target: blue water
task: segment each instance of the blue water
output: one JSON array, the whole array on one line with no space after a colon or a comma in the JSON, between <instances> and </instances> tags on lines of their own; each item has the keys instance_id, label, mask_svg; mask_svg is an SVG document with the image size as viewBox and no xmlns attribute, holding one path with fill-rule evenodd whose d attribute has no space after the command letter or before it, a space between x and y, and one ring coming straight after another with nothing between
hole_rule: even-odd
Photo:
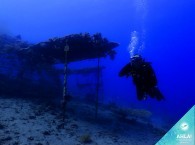
<instances>
[{"instance_id":1,"label":"blue water","mask_svg":"<svg viewBox=\"0 0 195 145\"><path fill-rule=\"evenodd\" d=\"M37 1L31 0L22 0L18 1L12 0L0 0L0 33L4 33L12 35L21 35L23 39L32 43L36 43L47 40L53 37L60 37L71 34L83 32L88 32L92 34L100 32L111 41L117 42L121 45L116 49L117 53L116 57L113 61L108 58L100 60L100 63L106 67L102 74L103 86L103 94L105 102L116 102L122 106L138 108L143 108L151 110L155 115L156 122L164 121L173 125L180 118L195 104L195 16L194 14L195 4L194 0L130 0L58 0L41 0ZM130 59L129 46L132 41L132 35L135 31L137 42L135 46L136 51L140 49L140 52L146 60L151 62L157 76L160 89L165 96L166 100L160 102L150 99L141 102L136 99L135 87L132 82L132 78L119 78L118 73L123 66L128 63ZM73 63L68 67L83 67L89 65L96 66L97 60L87 62Z\"/></svg>"}]
</instances>

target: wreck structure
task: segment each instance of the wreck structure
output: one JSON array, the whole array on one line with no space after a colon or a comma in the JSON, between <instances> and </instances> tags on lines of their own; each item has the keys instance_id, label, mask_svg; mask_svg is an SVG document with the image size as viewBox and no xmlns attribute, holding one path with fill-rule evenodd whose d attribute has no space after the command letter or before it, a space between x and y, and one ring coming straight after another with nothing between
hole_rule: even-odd
<instances>
[{"instance_id":1,"label":"wreck structure","mask_svg":"<svg viewBox=\"0 0 195 145\"><path fill-rule=\"evenodd\" d=\"M58 77L59 74L62 74L62 71L57 70L53 67L55 63L56 64L61 63L65 64L64 74L66 77L68 72L74 73L78 73L78 71L72 71L66 67L68 63L90 59L98 59L97 67L97 71L101 71L101 67L99 65L99 59L103 57L109 57L113 60L116 54L115 48L118 46L118 43L108 41L108 39L103 37L99 32L91 36L89 33L81 33L79 34L73 34L59 38L53 38L46 41L35 44L31 44L22 40L20 35L13 37L6 35L0 35L0 77L3 78L0 82L1 86L2 86L0 90L2 95L13 95L20 92L22 96L35 96L41 94L43 97L50 94L49 98L50 97L60 91L59 90L61 81ZM48 94L48 90L52 90L52 92ZM48 78L51 79L48 84ZM67 82L64 82L64 86L65 86ZM87 73L86 69L84 73ZM36 83L35 80L39 80ZM7 92L13 92L10 94ZM67 81L65 77L64 80Z\"/></svg>"}]
</instances>

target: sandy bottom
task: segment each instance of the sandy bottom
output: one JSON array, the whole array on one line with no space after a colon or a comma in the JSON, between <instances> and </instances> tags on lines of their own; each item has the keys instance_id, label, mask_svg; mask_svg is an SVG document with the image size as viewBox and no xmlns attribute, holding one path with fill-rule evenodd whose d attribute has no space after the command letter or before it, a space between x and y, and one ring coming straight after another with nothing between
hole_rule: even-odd
<instances>
[{"instance_id":1,"label":"sandy bottom","mask_svg":"<svg viewBox=\"0 0 195 145\"><path fill-rule=\"evenodd\" d=\"M122 119L116 114L112 111L105 107L100 107L98 114L98 119L95 119L94 106L86 105L88 104L77 102L71 102L68 104L65 122L63 120L62 113L59 108L56 108L51 105L44 103L37 103L27 100L7 98L0 98L0 145L81 145L85 144L98 145L153 145L166 133L161 130L153 127L154 126L147 121L143 120L141 122L134 118L128 119Z\"/></svg>"}]
</instances>

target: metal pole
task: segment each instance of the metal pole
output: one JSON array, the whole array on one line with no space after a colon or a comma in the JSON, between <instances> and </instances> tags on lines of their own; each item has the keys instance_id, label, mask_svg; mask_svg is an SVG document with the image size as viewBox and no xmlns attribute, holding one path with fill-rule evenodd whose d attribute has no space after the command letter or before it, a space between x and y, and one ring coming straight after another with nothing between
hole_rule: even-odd
<instances>
[{"instance_id":1,"label":"metal pole","mask_svg":"<svg viewBox=\"0 0 195 145\"><path fill-rule=\"evenodd\" d=\"M66 43L66 46L64 48L65 55L64 70L64 81L63 96L62 102L63 114L63 121L65 121L66 106L67 102L67 75L68 61L67 59L68 55L69 47Z\"/></svg>"},{"instance_id":2,"label":"metal pole","mask_svg":"<svg viewBox=\"0 0 195 145\"><path fill-rule=\"evenodd\" d=\"M98 57L98 63L97 76L97 81L96 92L97 90L96 94L97 92L96 97L96 101L95 108L96 106L95 111L96 109L95 116L96 120L97 119L98 111L99 97L99 89L100 85L99 87L100 79L100 57Z\"/></svg>"}]
</instances>

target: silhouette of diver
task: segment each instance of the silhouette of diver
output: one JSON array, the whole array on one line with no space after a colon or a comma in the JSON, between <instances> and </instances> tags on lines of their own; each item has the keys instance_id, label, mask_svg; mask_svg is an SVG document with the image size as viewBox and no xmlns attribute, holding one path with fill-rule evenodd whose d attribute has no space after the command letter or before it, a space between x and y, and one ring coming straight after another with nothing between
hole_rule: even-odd
<instances>
[{"instance_id":1,"label":"silhouette of diver","mask_svg":"<svg viewBox=\"0 0 195 145\"><path fill-rule=\"evenodd\" d=\"M153 69L150 63L151 62L146 62L140 55L136 55L131 58L131 62L124 66L119 73L120 78L121 77L124 76L128 77L131 75L133 79L134 84L136 85L136 89L137 95L138 100L145 100L149 95L151 98L155 98L159 101L163 99L165 99L164 98L157 86L157 79Z\"/></svg>"}]
</instances>

